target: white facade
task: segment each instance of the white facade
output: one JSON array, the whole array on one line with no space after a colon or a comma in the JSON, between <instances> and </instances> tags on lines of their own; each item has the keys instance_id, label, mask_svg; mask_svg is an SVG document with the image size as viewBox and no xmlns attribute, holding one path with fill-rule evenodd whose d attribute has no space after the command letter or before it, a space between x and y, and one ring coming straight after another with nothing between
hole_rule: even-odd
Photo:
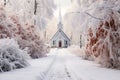
<instances>
[{"instance_id":1,"label":"white facade","mask_svg":"<svg viewBox=\"0 0 120 80\"><path fill-rule=\"evenodd\" d=\"M55 34L50 41L51 47L58 48L67 48L70 44L70 40L67 36L62 30L63 29L59 29Z\"/></svg>"}]
</instances>

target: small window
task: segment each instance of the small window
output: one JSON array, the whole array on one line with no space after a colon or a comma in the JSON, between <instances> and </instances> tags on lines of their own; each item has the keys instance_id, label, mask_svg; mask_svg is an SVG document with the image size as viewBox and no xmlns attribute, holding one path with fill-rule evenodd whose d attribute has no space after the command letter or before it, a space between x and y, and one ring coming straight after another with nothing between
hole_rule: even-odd
<instances>
[{"instance_id":1,"label":"small window","mask_svg":"<svg viewBox=\"0 0 120 80\"><path fill-rule=\"evenodd\" d=\"M55 41L53 41L53 45L55 45Z\"/></svg>"},{"instance_id":2,"label":"small window","mask_svg":"<svg viewBox=\"0 0 120 80\"><path fill-rule=\"evenodd\" d=\"M68 44L67 40L66 42L66 46Z\"/></svg>"}]
</instances>

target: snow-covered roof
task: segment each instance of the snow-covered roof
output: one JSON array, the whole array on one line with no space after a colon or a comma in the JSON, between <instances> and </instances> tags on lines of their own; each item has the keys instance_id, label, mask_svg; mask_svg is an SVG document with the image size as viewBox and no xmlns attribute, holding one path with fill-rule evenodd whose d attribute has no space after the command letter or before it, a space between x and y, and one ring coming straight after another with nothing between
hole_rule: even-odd
<instances>
[{"instance_id":1,"label":"snow-covered roof","mask_svg":"<svg viewBox=\"0 0 120 80\"><path fill-rule=\"evenodd\" d=\"M69 37L62 31L64 30L59 29L50 40L56 39L56 37L60 34L66 39L70 41Z\"/></svg>"}]
</instances>

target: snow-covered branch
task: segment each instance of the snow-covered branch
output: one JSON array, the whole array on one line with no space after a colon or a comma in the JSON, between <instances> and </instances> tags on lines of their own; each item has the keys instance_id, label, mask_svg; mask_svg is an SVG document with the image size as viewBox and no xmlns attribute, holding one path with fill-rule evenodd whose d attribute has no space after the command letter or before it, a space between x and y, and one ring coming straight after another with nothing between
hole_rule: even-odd
<instances>
[{"instance_id":1,"label":"snow-covered branch","mask_svg":"<svg viewBox=\"0 0 120 80\"><path fill-rule=\"evenodd\" d=\"M104 20L104 19L96 17L87 12L70 12L65 15L72 14L80 14L78 15L83 14L85 14L91 17L92 18L99 20Z\"/></svg>"}]
</instances>

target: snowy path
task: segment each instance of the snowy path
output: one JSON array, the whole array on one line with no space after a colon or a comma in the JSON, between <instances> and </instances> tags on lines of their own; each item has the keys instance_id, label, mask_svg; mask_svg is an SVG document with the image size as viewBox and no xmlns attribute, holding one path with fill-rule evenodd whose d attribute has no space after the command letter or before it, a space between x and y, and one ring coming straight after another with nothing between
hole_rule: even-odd
<instances>
[{"instance_id":1,"label":"snowy path","mask_svg":"<svg viewBox=\"0 0 120 80\"><path fill-rule=\"evenodd\" d=\"M73 80L70 75L70 74L67 69L65 61L66 61L62 54L64 52L62 52L58 50L57 54L54 60L54 62L51 67L50 67L48 72L47 73L47 74L43 80Z\"/></svg>"},{"instance_id":2,"label":"snowy path","mask_svg":"<svg viewBox=\"0 0 120 80\"><path fill-rule=\"evenodd\" d=\"M74 55L70 54L70 52L65 49L52 49L48 57L40 58L42 59L31 60L30 62L31 66L21 69L15 70L8 72L4 73L0 73L0 80L120 80L120 71L118 70L107 69L99 67L99 65L92 62L83 60L80 58Z\"/></svg>"}]
</instances>

